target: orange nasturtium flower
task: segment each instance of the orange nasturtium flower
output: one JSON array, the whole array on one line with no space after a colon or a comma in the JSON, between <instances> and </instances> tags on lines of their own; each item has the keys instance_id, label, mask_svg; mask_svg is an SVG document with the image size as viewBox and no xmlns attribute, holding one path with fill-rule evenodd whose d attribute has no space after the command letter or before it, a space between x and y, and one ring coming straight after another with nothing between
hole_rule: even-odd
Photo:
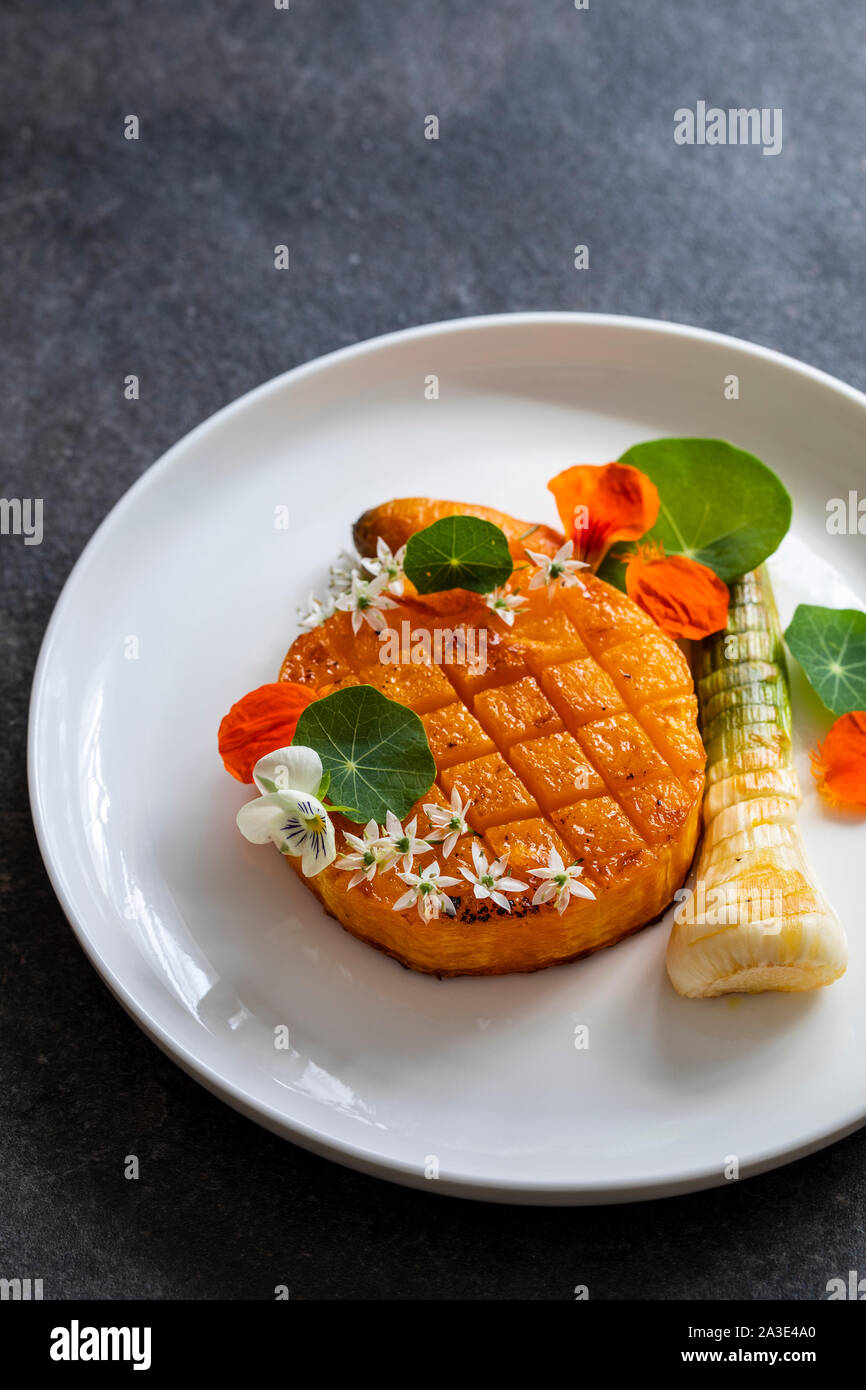
<instances>
[{"instance_id":1,"label":"orange nasturtium flower","mask_svg":"<svg viewBox=\"0 0 866 1390\"><path fill-rule=\"evenodd\" d=\"M818 782L818 790L832 806L866 809L866 712L857 711L844 714L835 721L821 746L811 752L812 772Z\"/></svg>"},{"instance_id":2,"label":"orange nasturtium flower","mask_svg":"<svg viewBox=\"0 0 866 1390\"><path fill-rule=\"evenodd\" d=\"M291 744L299 717L305 708L317 698L317 692L294 682L280 681L258 687L235 703L220 724L218 738L219 751L227 771L241 783L252 783L255 764L267 754Z\"/></svg>"},{"instance_id":3,"label":"orange nasturtium flower","mask_svg":"<svg viewBox=\"0 0 866 1390\"><path fill-rule=\"evenodd\" d=\"M636 547L634 551L617 556L626 564L626 588L628 594L658 625L670 638L698 640L723 629L727 624L729 597L727 585L708 567L688 557L680 555L665 556L662 546L650 542Z\"/></svg>"},{"instance_id":4,"label":"orange nasturtium flower","mask_svg":"<svg viewBox=\"0 0 866 1390\"><path fill-rule=\"evenodd\" d=\"M585 561L595 572L614 540L639 540L655 524L660 507L657 488L644 473L630 465L614 462L602 466L578 465L566 469L551 480L547 486L554 496L567 539L574 538L574 558Z\"/></svg>"}]
</instances>

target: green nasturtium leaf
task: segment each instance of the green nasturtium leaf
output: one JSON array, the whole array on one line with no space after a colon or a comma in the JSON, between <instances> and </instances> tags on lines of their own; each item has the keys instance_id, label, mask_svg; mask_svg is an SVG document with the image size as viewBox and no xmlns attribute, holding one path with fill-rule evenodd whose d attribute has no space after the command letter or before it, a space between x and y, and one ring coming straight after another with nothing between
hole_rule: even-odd
<instances>
[{"instance_id":1,"label":"green nasturtium leaf","mask_svg":"<svg viewBox=\"0 0 866 1390\"><path fill-rule=\"evenodd\" d=\"M292 744L310 746L320 755L325 775L330 774L329 795L351 819L365 824L371 818L382 824L389 809L402 819L420 797L429 791L437 771L423 723L415 712L388 698L369 684L338 690L307 706L299 718Z\"/></svg>"},{"instance_id":2,"label":"green nasturtium leaf","mask_svg":"<svg viewBox=\"0 0 866 1390\"><path fill-rule=\"evenodd\" d=\"M629 449L620 460L641 470L656 484L660 498L659 520L643 539L661 542L667 554L684 554L711 568L725 583L757 567L776 550L791 523L791 497L775 473L755 456L722 440L695 438L669 438L640 444ZM624 567L612 556L632 546L615 542L598 574L624 590Z\"/></svg>"},{"instance_id":3,"label":"green nasturtium leaf","mask_svg":"<svg viewBox=\"0 0 866 1390\"><path fill-rule=\"evenodd\" d=\"M830 608L801 604L796 609L792 620L784 635L790 649L814 689L828 709L837 716L849 712L866 710L866 613L859 610Z\"/></svg>"},{"instance_id":4,"label":"green nasturtium leaf","mask_svg":"<svg viewBox=\"0 0 866 1390\"><path fill-rule=\"evenodd\" d=\"M459 588L487 594L508 580L512 573L513 563L505 535L500 528L483 519L461 515L442 518L411 537L407 544L403 570L421 595Z\"/></svg>"}]
</instances>

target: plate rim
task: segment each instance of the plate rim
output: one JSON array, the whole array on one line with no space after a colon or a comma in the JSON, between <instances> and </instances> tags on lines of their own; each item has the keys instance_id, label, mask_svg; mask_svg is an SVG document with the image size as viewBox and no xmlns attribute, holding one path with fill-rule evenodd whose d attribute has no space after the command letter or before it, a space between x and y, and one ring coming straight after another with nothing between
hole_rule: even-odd
<instances>
[{"instance_id":1,"label":"plate rim","mask_svg":"<svg viewBox=\"0 0 866 1390\"><path fill-rule=\"evenodd\" d=\"M66 613L82 576L97 550L104 532L174 465L176 456L232 415L275 392L342 363L413 340L508 327L558 325L622 329L727 346L811 380L866 411L866 394L831 374L772 348L700 326L632 315L532 310L439 320L362 339L296 365L233 399L186 433L145 469L114 503L89 538L67 576L55 602L42 639L31 685L27 733L27 775L30 809L38 847L53 890L82 950L114 998L160 1050L209 1092L267 1130L341 1165L416 1189L477 1200L524 1205L602 1205L670 1197L719 1185L724 1178L718 1166L686 1169L650 1180L614 1179L602 1186L595 1182L561 1182L528 1178L463 1175L428 1181L419 1169L396 1157L384 1157L372 1148L335 1137L279 1110L221 1073L206 1055L207 1048L189 1048L118 975L90 935L85 914L71 901L60 864L52 850L43 801L36 775L41 710L45 696L46 676ZM820 1127L795 1145L771 1146L740 1164L740 1180L802 1158L840 1140L866 1124L866 1096L860 1106L828 1128Z\"/></svg>"}]
</instances>

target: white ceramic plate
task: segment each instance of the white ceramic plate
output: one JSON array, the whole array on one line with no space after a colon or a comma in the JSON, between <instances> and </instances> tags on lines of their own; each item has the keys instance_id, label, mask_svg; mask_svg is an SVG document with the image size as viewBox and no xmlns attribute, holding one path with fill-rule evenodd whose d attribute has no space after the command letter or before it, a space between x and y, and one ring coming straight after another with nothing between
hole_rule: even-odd
<instances>
[{"instance_id":1,"label":"white ceramic plate","mask_svg":"<svg viewBox=\"0 0 866 1390\"><path fill-rule=\"evenodd\" d=\"M32 807L43 854L59 899L90 958L121 1002L161 1048L212 1091L271 1130L346 1164L433 1191L519 1202L574 1203L638 1199L719 1184L733 1155L743 1177L818 1148L866 1120L866 944L863 939L862 882L866 827L826 813L815 794L805 752L826 725L801 676L794 683L798 763L805 794L802 822L810 857L849 931L852 963L844 980L818 994L689 1001L676 997L662 967L669 920L581 963L523 977L441 981L411 973L356 941L326 915L275 853L242 841L233 818L248 793L225 775L215 749L218 720L242 693L274 677L296 630L296 605L326 585L327 568L363 508L396 495L429 494L490 503L521 516L556 520L545 481L573 461L605 462L640 440L667 435L725 436L765 458L795 496L795 525L772 567L784 623L798 600L864 606L863 538L827 535L826 500L865 487L866 397L799 363L734 339L656 322L592 315L514 315L434 325L364 343L288 373L231 405L179 443L132 488L93 537L66 585L47 632L34 683L29 746ZM291 1049L275 1050L274 1029L289 1026ZM575 1049L575 1026L588 1025L590 1048ZM724 382L739 376L739 401L726 400ZM425 399L425 380L438 376L439 400ZM287 506L288 530L274 524Z\"/></svg>"}]
</instances>

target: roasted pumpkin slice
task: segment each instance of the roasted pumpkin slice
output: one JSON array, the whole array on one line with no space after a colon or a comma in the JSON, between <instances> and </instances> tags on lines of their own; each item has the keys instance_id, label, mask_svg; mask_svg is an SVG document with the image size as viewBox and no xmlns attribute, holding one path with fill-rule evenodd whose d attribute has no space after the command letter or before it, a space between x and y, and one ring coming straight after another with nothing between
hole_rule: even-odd
<instances>
[{"instance_id":1,"label":"roasted pumpkin slice","mask_svg":"<svg viewBox=\"0 0 866 1390\"><path fill-rule=\"evenodd\" d=\"M447 640L426 644L443 659L399 664L382 661L383 642L368 626L355 635L348 614L339 612L292 643L280 677L328 690L359 681L372 684L420 714L437 766L436 782L414 809L422 838L436 832L422 806L448 806L455 790L468 810L469 833L462 835L447 858L434 846L443 873L461 880L448 891L456 912L425 923L414 909L394 910L406 887L394 870L348 888L349 875L333 864L305 883L348 931L417 970L445 975L510 973L568 961L617 941L662 914L687 874L697 840L704 780L704 757L691 678L681 653L626 596L590 575L578 587L528 591L511 627L503 623L478 596L457 590L422 598L410 590L387 615L389 627L400 632L403 622L434 635L473 630L475 666L462 663ZM395 551L415 532L446 514L467 513L491 520L504 529L516 561L525 562L522 540L529 524L487 508L418 498L392 502L366 513L354 530L361 553L372 554L380 535ZM472 844L480 845L490 861L508 853L508 873L528 886L509 895L510 912L476 896L459 869L472 867ZM530 870L547 867L551 851L578 867L594 898L572 897L562 913L553 902L532 904L539 881ZM537 527L527 542L533 549L554 552L563 539L548 527ZM359 828L337 815L337 840ZM286 859L297 873L299 860Z\"/></svg>"}]
</instances>

